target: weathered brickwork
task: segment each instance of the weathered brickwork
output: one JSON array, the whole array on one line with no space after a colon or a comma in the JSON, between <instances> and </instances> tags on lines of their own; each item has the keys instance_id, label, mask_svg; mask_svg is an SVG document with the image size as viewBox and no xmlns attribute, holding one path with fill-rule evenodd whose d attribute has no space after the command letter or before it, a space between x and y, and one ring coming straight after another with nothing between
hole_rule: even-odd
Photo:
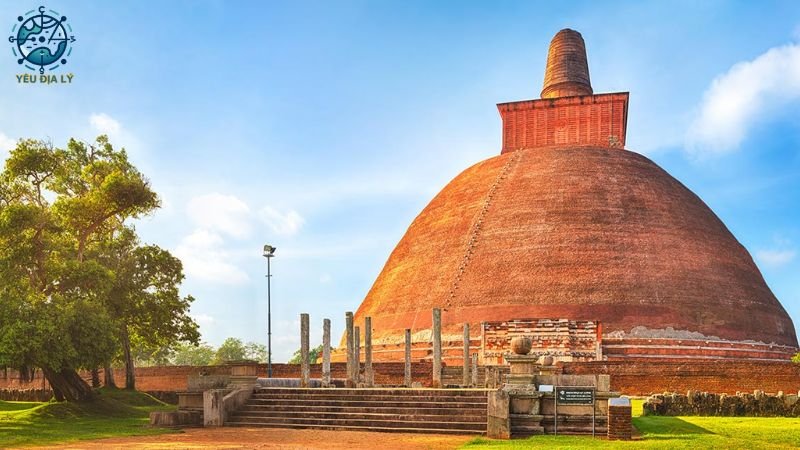
<instances>
[{"instance_id":1,"label":"weathered brickwork","mask_svg":"<svg viewBox=\"0 0 800 450\"><path fill-rule=\"evenodd\" d=\"M766 362L707 360L673 362L667 361L624 360L618 361L575 362L563 364L563 374L611 374L611 389L629 395L647 395L666 392L684 392L688 390L733 394L738 391L749 392L760 390L771 393L784 392L797 392L800 388L800 365L789 362Z\"/></svg>"},{"instance_id":2,"label":"weathered brickwork","mask_svg":"<svg viewBox=\"0 0 800 450\"><path fill-rule=\"evenodd\" d=\"M611 374L611 389L629 395L648 395L666 392L685 392L689 390L733 394L738 391L749 392L760 390L770 393L784 392L791 393L800 391L800 365L784 362L758 362L717 360L672 362L668 361L625 360L617 361L564 362L559 363L564 374ZM145 391L185 391L187 377L191 374L226 374L230 369L225 366L169 366L165 367L144 367L136 369L138 389ZM404 376L404 365L400 363L374 363L376 385L402 385ZM37 389L47 386L38 371L34 381L21 384L12 370L7 379L0 378L0 388ZM432 367L431 362L416 362L412 363L412 380L430 387ZM273 375L280 378L300 378L300 365L273 364ZM331 363L333 378L345 378L345 363ZM311 376L318 379L321 374L321 364L313 364L311 368ZM259 365L259 376L266 377L266 365ZM124 373L117 369L115 378L122 381ZM82 375L88 380L90 375L86 372Z\"/></svg>"},{"instance_id":3,"label":"weathered brickwork","mask_svg":"<svg viewBox=\"0 0 800 450\"><path fill-rule=\"evenodd\" d=\"M504 321L524 317L556 317L602 323L604 336L630 338L638 327L669 337L660 345L646 340L611 342L604 346L609 358L786 360L798 344L793 322L765 282L753 259L710 208L695 194L648 158L625 149L629 94L625 92L593 94L583 40L575 30L563 30L552 40L541 99L498 104L503 124L501 154L468 167L439 192L408 227L355 314L356 323L371 316L376 351L401 343L406 329L412 330L415 350L430 339L420 331L430 329L431 308L442 308L442 335L458 336L466 323L474 330L484 321ZM682 335L692 336L700 342L681 342Z\"/></svg>"},{"instance_id":4,"label":"weathered brickwork","mask_svg":"<svg viewBox=\"0 0 800 450\"><path fill-rule=\"evenodd\" d=\"M745 359L765 361L769 360L780 361L787 361L799 350L795 347L783 345L741 341L728 341L704 339L624 338L604 337L602 343L603 355L610 360L615 360L631 358L646 358L663 360L716 359L725 359L738 360Z\"/></svg>"},{"instance_id":5,"label":"weathered brickwork","mask_svg":"<svg viewBox=\"0 0 800 450\"><path fill-rule=\"evenodd\" d=\"M590 79L585 44L581 34L571 29L563 29L556 34L550 43L544 79L544 87L541 93L541 98L554 98L581 95L591 95L593 92Z\"/></svg>"},{"instance_id":6,"label":"weathered brickwork","mask_svg":"<svg viewBox=\"0 0 800 450\"><path fill-rule=\"evenodd\" d=\"M136 367L136 386L139 391L181 391L187 389L187 376L199 374L210 375L226 375L230 373L230 366L180 366ZM404 363L373 363L375 383L381 385L402 385L404 376ZM0 378L0 389L7 388L23 389L42 388L50 388L38 370L32 382L21 383L15 371L9 371L7 379ZM430 362L415 362L412 366L412 381L420 383L424 386L431 387L432 366ZM278 378L300 378L300 365L292 364L272 363L273 377ZM332 378L346 379L346 363L331 363ZM321 378L321 364L311 364L311 378ZM124 382L124 371L120 369L114 369L114 378L120 382ZM258 369L258 377L266 377L266 364L259 364ZM91 377L89 372L85 371L80 373L85 380L90 381ZM101 369L101 379L103 379L103 374Z\"/></svg>"},{"instance_id":7,"label":"weathered brickwork","mask_svg":"<svg viewBox=\"0 0 800 450\"><path fill-rule=\"evenodd\" d=\"M632 409L630 405L624 406L619 406L609 405L608 409L607 434L608 439L613 440L630 440L632 433Z\"/></svg>"},{"instance_id":8,"label":"weathered brickwork","mask_svg":"<svg viewBox=\"0 0 800 450\"><path fill-rule=\"evenodd\" d=\"M502 136L503 142L501 154L523 149L562 145L591 145L595 146L623 148L625 144L629 93L612 93L607 94L503 103L497 105L503 122Z\"/></svg>"},{"instance_id":9,"label":"weathered brickwork","mask_svg":"<svg viewBox=\"0 0 800 450\"><path fill-rule=\"evenodd\" d=\"M497 365L506 364L502 356L511 350L511 339L520 336L526 336L532 339L531 354L548 355L553 356L556 361L591 360L597 359L600 341L601 329L598 323L594 321L580 321L564 319L516 319L502 322L487 322L483 323L481 360L483 365Z\"/></svg>"}]
</instances>

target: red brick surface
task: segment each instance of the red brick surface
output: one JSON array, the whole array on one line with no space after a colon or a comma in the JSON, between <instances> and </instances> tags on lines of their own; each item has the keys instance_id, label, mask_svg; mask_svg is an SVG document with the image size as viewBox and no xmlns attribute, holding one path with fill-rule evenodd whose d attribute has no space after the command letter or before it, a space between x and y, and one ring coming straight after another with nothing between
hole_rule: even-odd
<instances>
[{"instance_id":1,"label":"red brick surface","mask_svg":"<svg viewBox=\"0 0 800 450\"><path fill-rule=\"evenodd\" d=\"M502 135L503 139L502 154L522 149L559 145L591 145L603 147L625 147L628 101L628 92L587 96L567 97L552 99L532 100L497 104L503 123Z\"/></svg>"},{"instance_id":2,"label":"red brick surface","mask_svg":"<svg viewBox=\"0 0 800 450\"><path fill-rule=\"evenodd\" d=\"M786 362L726 361L682 361L684 362L626 360L563 363L563 374L611 374L611 389L629 395L647 395L666 392L685 392L689 390L733 394L739 391L745 392L757 390L773 393L780 391L793 392L800 390L800 365Z\"/></svg>"},{"instance_id":3,"label":"red brick surface","mask_svg":"<svg viewBox=\"0 0 800 450\"><path fill-rule=\"evenodd\" d=\"M609 439L616 440L627 440L631 439L632 429L632 415L631 406L608 406L608 424L607 435Z\"/></svg>"},{"instance_id":4,"label":"red brick surface","mask_svg":"<svg viewBox=\"0 0 800 450\"><path fill-rule=\"evenodd\" d=\"M544 79L544 86L541 94L541 98L552 98L581 95L591 95L593 91L591 87L585 43L580 33L570 29L561 29L551 41L548 52L547 62Z\"/></svg>"},{"instance_id":5,"label":"red brick surface","mask_svg":"<svg viewBox=\"0 0 800 450\"><path fill-rule=\"evenodd\" d=\"M415 332L431 328L431 308L442 307L443 333L459 336L466 321L477 331L482 321L499 321L528 317L552 317L602 322L604 335L616 331L629 332L635 327L686 330L727 340L748 340L797 346L793 323L764 280L749 253L701 199L645 156L620 149L563 146L521 150L490 158L464 171L446 186L416 218L393 252L354 317L359 325L367 315L372 317L374 342L403 343L404 328Z\"/></svg>"},{"instance_id":6,"label":"red brick surface","mask_svg":"<svg viewBox=\"0 0 800 450\"><path fill-rule=\"evenodd\" d=\"M229 374L231 368L227 366L164 366L160 367L136 367L136 386L139 391L181 391L187 389L187 376L195 374ZM399 363L373 363L375 383L383 385L402 385L404 377L404 363ZM37 371L34 381L20 384L17 373L9 370L7 378L0 378L0 388L19 388L26 389L48 387L47 383L41 379L41 371ZM412 366L412 381L419 382L424 386L431 387L432 364L428 362L415 362ZM274 378L300 378L300 364L272 364ZM331 363L332 378L346 378L346 363ZM311 364L311 378L321 378L321 364ZM119 384L124 383L124 370L115 368L114 373L115 378ZM259 364L258 369L258 376L266 378L267 370L266 364ZM82 372L83 379L90 380L90 372ZM103 375L101 370L101 381Z\"/></svg>"},{"instance_id":7,"label":"red brick surface","mask_svg":"<svg viewBox=\"0 0 800 450\"><path fill-rule=\"evenodd\" d=\"M628 395L644 395L667 392L685 392L689 390L733 394L738 391L749 392L760 390L771 393L784 392L797 392L800 388L800 365L784 362L710 361L679 362L627 360L622 361L569 362L562 364L563 374L610 374L612 389ZM186 389L187 375L202 373L214 374L225 373L229 370L226 366L193 367L189 366L137 367L137 388L146 391L178 391ZM403 363L375 363L375 383L387 385L400 385L403 381ZM43 384L38 371L36 379L29 383L19 383L15 372L9 371L8 379L0 378L0 388L41 388ZM432 368L431 362L414 362L412 372L413 380L430 387ZM299 378L299 365L273 364L273 376L283 378ZM332 363L333 378L345 378L345 363ZM320 364L311 365L312 377L320 377ZM266 365L259 365L259 376L266 376ZM114 377L122 382L124 373L117 369ZM84 373L84 377L88 379L90 374Z\"/></svg>"}]
</instances>

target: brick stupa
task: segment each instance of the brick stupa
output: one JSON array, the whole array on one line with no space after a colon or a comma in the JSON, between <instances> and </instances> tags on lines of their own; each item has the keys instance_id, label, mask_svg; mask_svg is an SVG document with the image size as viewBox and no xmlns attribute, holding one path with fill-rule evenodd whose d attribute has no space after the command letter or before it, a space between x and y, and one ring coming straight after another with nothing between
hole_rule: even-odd
<instances>
[{"instance_id":1,"label":"brick stupa","mask_svg":"<svg viewBox=\"0 0 800 450\"><path fill-rule=\"evenodd\" d=\"M577 31L566 29L557 33L550 46L541 99L498 104L503 124L501 154L478 163L458 175L424 208L395 248L355 315L357 324L372 316L375 361L402 360L404 328L414 332L415 359L429 357L431 308L441 307L446 342L459 342L463 323L470 323L478 348L481 322L529 318L560 318L597 321L605 358L709 358L786 359L798 346L793 323L762 277L751 256L715 214L698 196L645 156L625 149L629 93L593 94L583 38ZM339 349L333 359L344 360L344 353Z\"/></svg>"}]
</instances>

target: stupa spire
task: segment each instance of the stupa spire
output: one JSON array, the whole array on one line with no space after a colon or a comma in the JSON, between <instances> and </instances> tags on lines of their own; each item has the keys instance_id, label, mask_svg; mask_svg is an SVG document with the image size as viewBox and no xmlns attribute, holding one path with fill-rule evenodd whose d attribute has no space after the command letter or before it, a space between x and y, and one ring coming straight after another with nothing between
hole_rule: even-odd
<instances>
[{"instance_id":1,"label":"stupa spire","mask_svg":"<svg viewBox=\"0 0 800 450\"><path fill-rule=\"evenodd\" d=\"M574 96L592 95L593 91L591 86L584 40L579 32L567 28L560 31L555 35L550 44L544 80L544 87L541 93L542 99Z\"/></svg>"}]
</instances>

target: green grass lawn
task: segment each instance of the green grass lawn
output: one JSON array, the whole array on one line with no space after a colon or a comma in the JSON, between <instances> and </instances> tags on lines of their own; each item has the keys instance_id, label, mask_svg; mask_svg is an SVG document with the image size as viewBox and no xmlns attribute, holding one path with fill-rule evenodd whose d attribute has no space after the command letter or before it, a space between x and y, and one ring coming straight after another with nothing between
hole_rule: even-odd
<instances>
[{"instance_id":1,"label":"green grass lawn","mask_svg":"<svg viewBox=\"0 0 800 450\"><path fill-rule=\"evenodd\" d=\"M167 429L149 427L149 412L174 409L174 406L163 403L146 394L124 390L100 389L97 400L85 404L24 402L8 402L0 401L0 448L53 444L118 436L162 434L176 431Z\"/></svg>"},{"instance_id":2,"label":"green grass lawn","mask_svg":"<svg viewBox=\"0 0 800 450\"><path fill-rule=\"evenodd\" d=\"M494 449L525 449L533 447L560 449L607 448L676 449L769 449L800 448L800 418L705 417L673 417L641 416L642 400L634 400L632 405L634 418L633 422L640 434L635 440L630 442L610 441L581 436L536 436L526 439L506 441L476 438L463 447L467 450L487 448Z\"/></svg>"}]
</instances>

